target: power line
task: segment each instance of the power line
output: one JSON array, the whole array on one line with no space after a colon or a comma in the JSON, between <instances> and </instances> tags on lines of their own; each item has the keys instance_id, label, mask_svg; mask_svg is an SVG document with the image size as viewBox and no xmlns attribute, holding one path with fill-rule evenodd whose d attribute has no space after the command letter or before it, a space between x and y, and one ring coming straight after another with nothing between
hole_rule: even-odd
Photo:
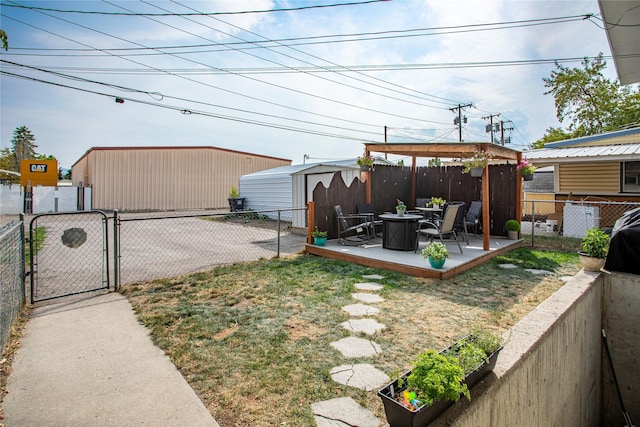
<instances>
[{"instance_id":1,"label":"power line","mask_svg":"<svg viewBox=\"0 0 640 427\"><path fill-rule=\"evenodd\" d=\"M210 12L188 13L179 14L177 13L136 13L114 12L93 11L69 10L31 6L16 4L10 4L2 3L0 6L27 9L35 11L43 11L61 13L79 14L100 15L125 16L157 16L161 17L172 16L204 16L227 15L249 14L258 13L286 12L302 10L326 8L335 7L363 5L389 1L391 0L366 0L362 1L345 3L338 3L322 5L305 6L290 8L285 8L261 10L236 11L224 12Z\"/></svg>"},{"instance_id":2,"label":"power line","mask_svg":"<svg viewBox=\"0 0 640 427\"><path fill-rule=\"evenodd\" d=\"M92 94L104 96L118 100L126 101L136 103L177 111L184 115L199 115L207 117L216 118L277 129L286 130L307 134L337 138L345 140L352 140L362 142L379 142L381 141L369 140L343 135L329 133L281 125L236 117L228 116L176 106L141 100L119 96L115 96L110 94L48 81L31 77L24 76L0 70L0 74L6 75L12 77L24 79L36 82L48 84L64 88L71 89Z\"/></svg>"}]
</instances>

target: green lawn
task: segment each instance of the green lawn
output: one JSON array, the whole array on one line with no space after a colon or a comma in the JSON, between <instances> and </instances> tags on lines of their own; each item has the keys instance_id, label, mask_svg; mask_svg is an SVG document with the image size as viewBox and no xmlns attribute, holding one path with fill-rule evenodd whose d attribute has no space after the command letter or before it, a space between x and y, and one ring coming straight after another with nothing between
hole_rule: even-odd
<instances>
[{"instance_id":1,"label":"green lawn","mask_svg":"<svg viewBox=\"0 0 640 427\"><path fill-rule=\"evenodd\" d=\"M208 272L126 286L121 290L132 303L140 319L150 329L154 342L167 353L222 427L239 425L266 426L280 425L289 426L314 425L310 403L349 395L384 420L382 406L375 391L365 392L333 382L329 374L331 367L354 362L371 363L389 374L408 369L419 353L429 348L441 349L478 326L503 333L562 285L561 277L575 274L580 268L577 253L519 248L449 280L420 279L392 272L311 256L300 255L289 259L266 260L217 268ZM384 302L375 304L381 311L376 320L386 325L386 329L372 338L384 349L379 356L360 360L346 359L329 344L350 334L339 325L350 318L342 307L356 302L351 297L355 283L365 281L361 276L374 273L382 275ZM527 272L524 268L549 270L548 275L537 275ZM522 268L506 269L498 267L502 263L512 263Z\"/></svg>"}]
</instances>

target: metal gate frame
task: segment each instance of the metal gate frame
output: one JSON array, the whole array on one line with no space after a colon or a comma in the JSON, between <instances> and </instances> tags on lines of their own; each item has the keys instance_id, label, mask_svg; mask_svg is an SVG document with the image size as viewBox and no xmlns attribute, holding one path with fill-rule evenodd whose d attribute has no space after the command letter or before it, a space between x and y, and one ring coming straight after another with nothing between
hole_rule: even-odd
<instances>
[{"instance_id":1,"label":"metal gate frame","mask_svg":"<svg viewBox=\"0 0 640 427\"><path fill-rule=\"evenodd\" d=\"M95 210L80 212L63 212L39 214L32 218L29 225L29 236L27 240L29 244L30 254L29 258L30 294L31 304L38 302L105 289L110 289L109 245L108 232L108 217L103 211ZM38 255L35 246L34 226L38 218L50 216L60 216L64 215L69 216L78 215L82 215L86 216L91 214L97 214L101 216L102 222L102 260L103 266L102 285L95 287L62 293L44 298L35 298L35 292L38 280Z\"/></svg>"}]
</instances>

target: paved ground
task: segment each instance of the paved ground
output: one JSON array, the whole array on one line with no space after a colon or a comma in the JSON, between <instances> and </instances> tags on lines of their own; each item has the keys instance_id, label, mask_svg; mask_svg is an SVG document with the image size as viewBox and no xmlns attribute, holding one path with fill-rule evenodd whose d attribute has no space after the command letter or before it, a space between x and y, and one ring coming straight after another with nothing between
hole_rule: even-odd
<instances>
[{"instance_id":1,"label":"paved ground","mask_svg":"<svg viewBox=\"0 0 640 427\"><path fill-rule=\"evenodd\" d=\"M165 354L152 343L147 331L138 321L128 301L119 294L111 293L36 308L25 329L20 349L13 363L3 404L5 426L163 426L218 427L217 423Z\"/></svg>"}]
</instances>

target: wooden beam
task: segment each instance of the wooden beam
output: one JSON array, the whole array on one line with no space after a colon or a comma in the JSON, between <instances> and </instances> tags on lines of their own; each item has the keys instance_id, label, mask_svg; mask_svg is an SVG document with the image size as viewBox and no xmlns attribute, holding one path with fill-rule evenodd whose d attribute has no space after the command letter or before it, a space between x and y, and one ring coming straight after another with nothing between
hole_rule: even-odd
<instances>
[{"instance_id":1,"label":"wooden beam","mask_svg":"<svg viewBox=\"0 0 640 427\"><path fill-rule=\"evenodd\" d=\"M490 199L489 194L489 167L490 166L486 165L483 171L482 178L482 209L483 211L482 216L483 226L482 224L483 234L483 250L488 251L490 248L490 222L489 211L490 213L489 204Z\"/></svg>"}]
</instances>

